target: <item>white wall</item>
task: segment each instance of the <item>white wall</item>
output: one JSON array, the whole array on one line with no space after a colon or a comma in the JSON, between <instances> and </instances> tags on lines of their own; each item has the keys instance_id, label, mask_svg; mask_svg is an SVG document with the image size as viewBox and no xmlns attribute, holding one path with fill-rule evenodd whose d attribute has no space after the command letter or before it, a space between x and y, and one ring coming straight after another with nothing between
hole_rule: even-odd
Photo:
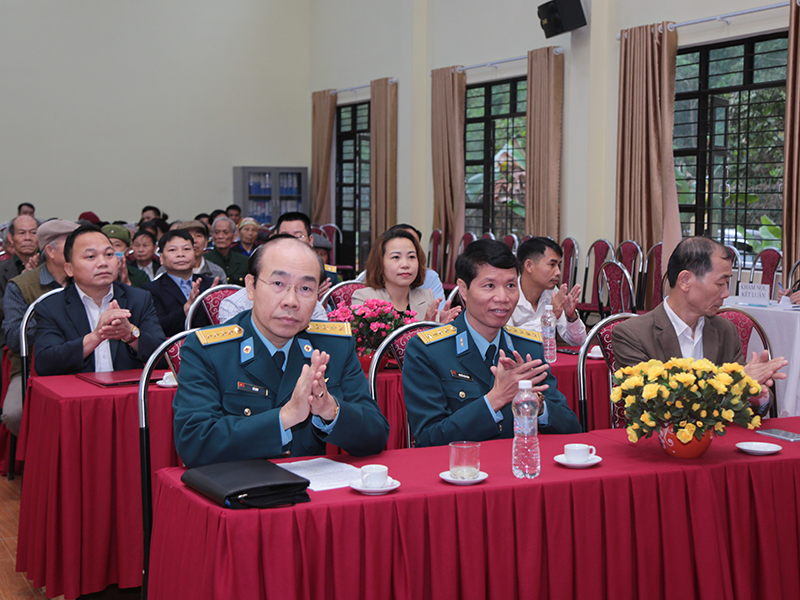
<instances>
[{"instance_id":1,"label":"white wall","mask_svg":"<svg viewBox=\"0 0 800 600\"><path fill-rule=\"evenodd\" d=\"M21 200L36 204L38 217L60 216L75 219L82 210L93 210L103 219L138 219L142 204L156 204L175 218L187 218L232 201L232 167L236 165L310 165L310 98L308 92L308 2L301 0L75 0L1 0L0 5L0 188L3 212L0 222L12 215Z\"/></svg>"}]
</instances>

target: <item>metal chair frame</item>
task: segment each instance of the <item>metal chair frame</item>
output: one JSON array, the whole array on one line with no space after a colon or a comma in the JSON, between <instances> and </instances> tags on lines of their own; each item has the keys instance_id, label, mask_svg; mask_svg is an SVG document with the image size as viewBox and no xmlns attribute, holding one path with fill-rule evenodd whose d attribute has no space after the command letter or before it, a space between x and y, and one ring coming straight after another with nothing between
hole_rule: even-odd
<instances>
[{"instance_id":1,"label":"metal chair frame","mask_svg":"<svg viewBox=\"0 0 800 600\"><path fill-rule=\"evenodd\" d=\"M596 285L596 279L602 264L614 255L614 248L610 241L601 238L592 243L587 252L587 256L585 262L585 268L582 295L580 304L589 305L593 305L596 301L599 307L599 290ZM579 311L583 313L582 317L584 321L593 310L579 307ZM598 257L597 246L605 246L606 250L601 261ZM592 283L592 290L589 302L586 301L588 283ZM590 263L595 257L594 272L591 279L589 273Z\"/></svg>"},{"instance_id":2,"label":"metal chair frame","mask_svg":"<svg viewBox=\"0 0 800 600\"><path fill-rule=\"evenodd\" d=\"M662 260L661 252L663 247L663 242L658 242L651 247L645 256L643 268L642 283L638 291L639 295L639 299L637 303L641 310L646 310L647 296L647 285L650 273L651 258L658 268L658 274L653 276L652 306L650 308L651 310L657 306L664 299L663 288L663 283L661 270ZM658 282L662 282L660 288ZM658 252L658 258L655 256Z\"/></svg>"},{"instance_id":3,"label":"metal chair frame","mask_svg":"<svg viewBox=\"0 0 800 600\"><path fill-rule=\"evenodd\" d=\"M563 266L562 275L562 283L567 283L570 290L576 284L579 257L579 249L577 241L571 237L567 237L561 242ZM572 248L570 257L565 245L568 241Z\"/></svg>"},{"instance_id":4,"label":"metal chair frame","mask_svg":"<svg viewBox=\"0 0 800 600\"><path fill-rule=\"evenodd\" d=\"M595 284L598 290L598 301L599 311L602 319L606 316L603 301L603 296L606 292L608 296L608 310L613 312L612 303L612 298L616 291L610 285L608 276L606 273L606 268L618 268L622 275L619 288L619 299L622 312L632 312L636 310L635 302L634 289L631 275L623 264L614 260L608 260L603 263L597 273L597 278ZM625 286L626 282L628 295L627 306L625 299ZM610 311L609 314L615 314Z\"/></svg>"},{"instance_id":5,"label":"metal chair frame","mask_svg":"<svg viewBox=\"0 0 800 600\"><path fill-rule=\"evenodd\" d=\"M185 323L185 329L191 329L191 324L196 311L197 311L198 307L202 305L205 298L215 292L226 290L238 291L244 288L234 284L221 284L210 288L200 293L187 311Z\"/></svg>"},{"instance_id":6,"label":"metal chair frame","mask_svg":"<svg viewBox=\"0 0 800 600\"><path fill-rule=\"evenodd\" d=\"M30 346L28 342L28 337L27 333L28 325L34 314L35 308L41 301L50 296L63 292L64 288L58 288L47 292L30 304L23 316L20 326L20 354L22 366L21 379L22 406L26 397L29 375L28 364L27 360ZM10 439L8 476L8 480L14 480L15 476L16 445L17 441L17 437L12 435Z\"/></svg>"},{"instance_id":7,"label":"metal chair frame","mask_svg":"<svg viewBox=\"0 0 800 600\"><path fill-rule=\"evenodd\" d=\"M377 378L381 359L390 351L397 362L402 374L403 364L403 360L396 352L394 346L394 341L406 333L418 329L423 330L441 326L443 324L432 321L420 321L401 326L388 335L374 353L370 365L368 377L370 395L377 403ZM406 440L408 449L412 447L412 442L410 426L406 409Z\"/></svg>"},{"instance_id":8,"label":"metal chair frame","mask_svg":"<svg viewBox=\"0 0 800 600\"><path fill-rule=\"evenodd\" d=\"M434 269L437 273L441 273L443 254L443 233L441 229L433 229L429 238L427 262L428 262L428 267Z\"/></svg>"},{"instance_id":9,"label":"metal chair frame","mask_svg":"<svg viewBox=\"0 0 800 600\"><path fill-rule=\"evenodd\" d=\"M634 289L635 294L633 304L635 309L643 308L638 303L639 293L639 289L642 284L644 260L644 256L641 246L633 239L622 241L615 251L615 260L624 265L630 274ZM625 248L631 246L634 248L633 259L630 265L627 264L625 258Z\"/></svg>"},{"instance_id":10,"label":"metal chair frame","mask_svg":"<svg viewBox=\"0 0 800 600\"><path fill-rule=\"evenodd\" d=\"M360 290L361 287L367 287L365 283L355 280L347 280L339 283L331 287L323 296L320 301L323 307L327 307L329 302L332 302L336 308L336 302L332 298L333 293L338 290L348 285L358 285Z\"/></svg>"},{"instance_id":11,"label":"metal chair frame","mask_svg":"<svg viewBox=\"0 0 800 600\"><path fill-rule=\"evenodd\" d=\"M149 381L158 362L171 346L185 338L199 329L199 328L182 331L165 341L155 350L146 363L139 381L138 397L140 460L144 540L143 549L144 556L141 598L146 599L147 595L150 547L152 528L152 492L150 444L150 436L148 418L148 389Z\"/></svg>"},{"instance_id":12,"label":"metal chair frame","mask_svg":"<svg viewBox=\"0 0 800 600\"><path fill-rule=\"evenodd\" d=\"M343 234L339 226L332 222L331 223L327 223L320 226L326 236L332 244L332 248L330 254L330 260L332 264L337 265L338 263L338 251L337 253L338 245L343 241ZM330 228L332 235L328 231L326 228Z\"/></svg>"},{"instance_id":13,"label":"metal chair frame","mask_svg":"<svg viewBox=\"0 0 800 600\"><path fill-rule=\"evenodd\" d=\"M488 232L484 232L480 239L487 239L494 240L496 239L494 233L491 231L486 231Z\"/></svg>"},{"instance_id":14,"label":"metal chair frame","mask_svg":"<svg viewBox=\"0 0 800 600\"><path fill-rule=\"evenodd\" d=\"M459 306L465 307L463 299L460 295L458 285L447 295L446 301L450 303L450 307Z\"/></svg>"},{"instance_id":15,"label":"metal chair frame","mask_svg":"<svg viewBox=\"0 0 800 600\"><path fill-rule=\"evenodd\" d=\"M579 418L584 432L588 431L588 415L586 369L586 358L593 341L597 337L599 337L607 326L618 321L622 321L638 316L632 313L618 313L604 318L591 329L579 350L577 370L578 374L578 398ZM609 370L609 389L611 389L613 372L616 365L610 363L605 347L601 342L600 346L604 359ZM614 405L609 398L610 406L611 422L613 426L614 410Z\"/></svg>"}]
</instances>

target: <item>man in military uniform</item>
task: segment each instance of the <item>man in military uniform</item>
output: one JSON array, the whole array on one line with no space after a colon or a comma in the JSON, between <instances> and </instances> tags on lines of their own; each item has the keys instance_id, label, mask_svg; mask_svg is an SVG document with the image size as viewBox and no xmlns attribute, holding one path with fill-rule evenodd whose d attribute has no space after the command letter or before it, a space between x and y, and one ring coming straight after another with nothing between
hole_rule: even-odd
<instances>
[{"instance_id":1,"label":"man in military uniform","mask_svg":"<svg viewBox=\"0 0 800 600\"><path fill-rule=\"evenodd\" d=\"M320 281L324 278L322 264L311 247L286 235L270 239L249 261L246 285L254 309L241 313L223 326L206 328L189 337L181 350L182 358L178 389L173 403L176 448L183 461L190 467L212 463L266 457L323 455L327 442L358 456L379 453L386 443L390 426L371 397L357 357L349 323L310 323Z\"/></svg>"},{"instance_id":2,"label":"man in military uniform","mask_svg":"<svg viewBox=\"0 0 800 600\"><path fill-rule=\"evenodd\" d=\"M458 440L478 441L513 437L513 416L511 402L517 392L519 380L527 379L533 381L533 391L539 393L541 400L539 426L542 433L576 433L580 431L579 422L556 387L556 381L544 359L540 333L506 326L519 299L516 257L502 241L480 240L470 244L456 262L457 282L461 296L465 299L466 309L452 324L420 333L409 342L405 355L403 374L404 395L410 424L417 446L443 445Z\"/></svg>"}]
</instances>

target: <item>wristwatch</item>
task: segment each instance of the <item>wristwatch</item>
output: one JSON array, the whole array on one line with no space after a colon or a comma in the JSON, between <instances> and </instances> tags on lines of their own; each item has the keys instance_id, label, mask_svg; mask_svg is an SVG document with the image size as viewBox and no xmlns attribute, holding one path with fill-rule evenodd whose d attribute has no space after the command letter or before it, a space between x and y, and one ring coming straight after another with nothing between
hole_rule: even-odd
<instances>
[{"instance_id":1,"label":"wristwatch","mask_svg":"<svg viewBox=\"0 0 800 600\"><path fill-rule=\"evenodd\" d=\"M131 344L140 338L140 332L139 328L134 325L132 325L131 333L129 338L122 341L127 344Z\"/></svg>"},{"instance_id":2,"label":"wristwatch","mask_svg":"<svg viewBox=\"0 0 800 600\"><path fill-rule=\"evenodd\" d=\"M338 400L337 401L335 397L333 398L336 404L333 417L330 421L326 421L326 420L320 417L321 420L324 425L329 425L335 421L339 411L340 407Z\"/></svg>"}]
</instances>

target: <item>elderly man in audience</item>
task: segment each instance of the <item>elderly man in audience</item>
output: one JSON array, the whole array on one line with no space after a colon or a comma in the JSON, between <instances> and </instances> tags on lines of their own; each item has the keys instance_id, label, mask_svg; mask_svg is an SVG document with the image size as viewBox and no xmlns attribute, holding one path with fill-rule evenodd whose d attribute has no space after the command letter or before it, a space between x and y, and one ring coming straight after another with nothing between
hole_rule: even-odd
<instances>
[{"instance_id":1,"label":"elderly man in audience","mask_svg":"<svg viewBox=\"0 0 800 600\"><path fill-rule=\"evenodd\" d=\"M275 230L277 234L288 234L313 247L314 237L311 230L311 222L309 218L306 214L299 212L289 212L281 215L278 219ZM335 266L325 264L326 280L320 285L319 294L320 298L334 285L340 282L340 280Z\"/></svg>"},{"instance_id":2,"label":"elderly man in audience","mask_svg":"<svg viewBox=\"0 0 800 600\"><path fill-rule=\"evenodd\" d=\"M234 249L245 256L249 257L258 245L258 239L259 226L256 220L250 217L240 219L237 226L239 231L240 241L234 247Z\"/></svg>"},{"instance_id":3,"label":"elderly man in audience","mask_svg":"<svg viewBox=\"0 0 800 600\"><path fill-rule=\"evenodd\" d=\"M36 308L35 364L38 375L51 375L82 372L94 372L142 368L146 360L165 338L149 293L117 282L119 264L110 240L96 226L86 225L78 228L67 236L64 247L65 273L74 280L62 293L44 299Z\"/></svg>"},{"instance_id":4,"label":"elderly man in audience","mask_svg":"<svg viewBox=\"0 0 800 600\"><path fill-rule=\"evenodd\" d=\"M212 235L214 243L214 248L205 254L205 259L216 264L225 270L227 283L243 286L245 277L247 273L247 258L240 253L233 250L235 227L233 220L226 216L219 216L214 221L212 227Z\"/></svg>"},{"instance_id":5,"label":"elderly man in audience","mask_svg":"<svg viewBox=\"0 0 800 600\"><path fill-rule=\"evenodd\" d=\"M129 230L121 225L109 224L102 227L101 231L108 237L112 244L119 263L118 269L119 273L118 280L122 283L138 288L151 280L145 272L135 267L127 261L127 257L131 242L131 235Z\"/></svg>"},{"instance_id":6,"label":"elderly man in audience","mask_svg":"<svg viewBox=\"0 0 800 600\"><path fill-rule=\"evenodd\" d=\"M6 238L11 241L14 249L14 256L10 259L0 262L0 322L3 318L3 298L8 282L26 270L34 269L38 264L39 256L36 236L38 227L37 221L31 216L23 214L18 216L10 222ZM0 349L4 341L4 335L0 331Z\"/></svg>"},{"instance_id":7,"label":"elderly man in audience","mask_svg":"<svg viewBox=\"0 0 800 600\"><path fill-rule=\"evenodd\" d=\"M518 304L511 318L511 325L534 331L541 331L541 319L547 305L551 305L557 320L557 332L568 345L581 345L586 337L586 327L579 317L576 308L580 298L581 287L577 283L570 291L566 283L559 287L563 252L560 246L548 237L534 237L520 245L517 255L520 270L519 287L521 292Z\"/></svg>"},{"instance_id":8,"label":"elderly man in audience","mask_svg":"<svg viewBox=\"0 0 800 600\"><path fill-rule=\"evenodd\" d=\"M36 268L26 271L9 281L4 298L5 319L2 324L11 364L9 385L3 405L2 421L14 435L18 435L22 413L21 386L20 327L25 313L30 305L45 293L65 286L67 276L64 267L65 261L63 251L65 241L69 233L77 228L78 224L58 219L53 219L42 224L37 231L37 241L39 249L43 252L41 262ZM28 330L28 335L31 342L36 322L31 320Z\"/></svg>"},{"instance_id":9,"label":"elderly man in audience","mask_svg":"<svg viewBox=\"0 0 800 600\"><path fill-rule=\"evenodd\" d=\"M269 240L250 259L246 285L253 307L225 325L200 330L183 344L179 385L173 402L175 441L179 456L190 467L211 463L265 457L323 455L328 442L357 456L381 452L388 438L389 424L368 392L367 383L356 356L354 339L344 323L310 323L320 281L325 277L322 263L310 247L299 241L282 237Z\"/></svg>"},{"instance_id":10,"label":"elderly man in audience","mask_svg":"<svg viewBox=\"0 0 800 600\"><path fill-rule=\"evenodd\" d=\"M706 359L717 365L744 361L741 342L735 326L729 321L715 315L729 294L729 284L732 273L732 257L728 249L712 239L703 237L692 237L684 240L676 247L669 259L667 275L671 290L670 295L652 311L620 324L612 331L612 345L619 366L630 366L653 359L666 361L674 357ZM751 359L745 366L745 372L760 383L765 385L763 395L754 402L764 412L768 406L767 386L772 385L774 379L782 379L787 376L779 370L789 363L782 357L770 358L765 350L760 356L754 351Z\"/></svg>"},{"instance_id":11,"label":"elderly man in audience","mask_svg":"<svg viewBox=\"0 0 800 600\"><path fill-rule=\"evenodd\" d=\"M159 242L159 247L164 273L155 280L144 284L141 288L151 293L160 324L166 336L170 337L184 330L186 317L190 307L200 293L218 284L220 279L204 275L193 275L194 255L192 236L186 230L173 230L164 235ZM205 311L196 311L193 326L204 326L210 324Z\"/></svg>"},{"instance_id":12,"label":"elderly man in audience","mask_svg":"<svg viewBox=\"0 0 800 600\"><path fill-rule=\"evenodd\" d=\"M467 308L452 324L419 333L410 340L404 359L403 386L409 422L418 446L444 445L457 440L479 441L514 437L511 406L520 380L527 379L533 383L533 391L540 395L539 425L543 433L578 433L580 425L544 361L541 333L506 326L519 299L517 259L507 245L496 240L479 240L470 244L456 262L457 285Z\"/></svg>"}]
</instances>

